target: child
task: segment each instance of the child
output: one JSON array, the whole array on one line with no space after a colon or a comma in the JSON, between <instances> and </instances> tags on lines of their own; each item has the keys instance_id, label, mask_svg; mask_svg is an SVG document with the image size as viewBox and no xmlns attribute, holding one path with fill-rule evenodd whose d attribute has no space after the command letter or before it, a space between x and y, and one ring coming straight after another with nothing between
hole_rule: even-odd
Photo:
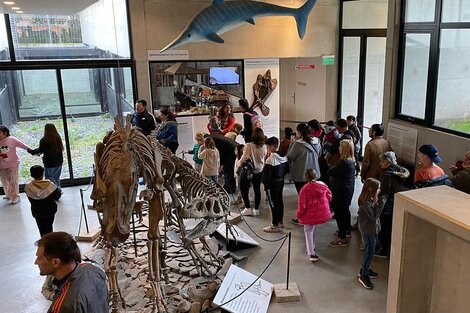
<instances>
[{"instance_id":1,"label":"child","mask_svg":"<svg viewBox=\"0 0 470 313\"><path fill-rule=\"evenodd\" d=\"M281 140L279 147L279 152L283 155L287 155L288 150L291 143L291 139L294 134L293 128L287 127L284 130L284 139Z\"/></svg>"},{"instance_id":2,"label":"child","mask_svg":"<svg viewBox=\"0 0 470 313\"><path fill-rule=\"evenodd\" d=\"M237 123L235 123L231 131L227 132L224 136L232 140L236 141L237 136L240 134L243 128L241 124Z\"/></svg>"},{"instance_id":3,"label":"child","mask_svg":"<svg viewBox=\"0 0 470 313\"><path fill-rule=\"evenodd\" d=\"M299 223L304 225L304 229L307 251L310 261L315 262L319 260L319 256L315 253L315 240L316 226L326 222L331 219L331 212L329 207L329 203L332 198L332 194L327 185L322 182L316 180L318 175L315 169L310 168L305 171L305 177L308 182L301 188L299 195L297 213L296 211Z\"/></svg>"},{"instance_id":4,"label":"child","mask_svg":"<svg viewBox=\"0 0 470 313\"><path fill-rule=\"evenodd\" d=\"M278 152L279 139L275 137L271 137L266 140L266 145L270 155L266 160L262 173L262 179L267 195L271 209L272 217L272 224L262 229L264 230L262 231L270 233L275 232L281 232L280 228L284 228L283 220L284 210L283 197L284 177L288 170L288 161L286 157Z\"/></svg>"},{"instance_id":5,"label":"child","mask_svg":"<svg viewBox=\"0 0 470 313\"><path fill-rule=\"evenodd\" d=\"M203 160L201 171L201 174L212 180L213 182L217 183L218 177L218 172L220 165L220 158L219 153L215 146L214 140L210 137L206 137L204 140L204 145L201 145L198 154L198 158Z\"/></svg>"},{"instance_id":6,"label":"child","mask_svg":"<svg viewBox=\"0 0 470 313\"><path fill-rule=\"evenodd\" d=\"M384 204L383 198L379 200L380 186L380 182L376 179L372 178L368 178L364 183L361 193L358 200L359 207L358 214L358 225L365 247L361 269L358 275L358 279L365 289L371 289L375 288L369 278L375 278L379 275L369 268L371 262L374 256L377 239L377 236L380 230L380 217Z\"/></svg>"},{"instance_id":7,"label":"child","mask_svg":"<svg viewBox=\"0 0 470 313\"><path fill-rule=\"evenodd\" d=\"M50 181L51 180L44 179L44 167L37 165L30 167L30 172L31 176L34 180L25 185L25 192L31 204L31 212L36 221L41 237L53 231L53 225L55 214L57 211L57 205L56 201L60 198L62 194L55 184Z\"/></svg>"},{"instance_id":8,"label":"child","mask_svg":"<svg viewBox=\"0 0 470 313\"><path fill-rule=\"evenodd\" d=\"M335 126L334 122L330 120L326 124L324 128L324 131L325 135L323 141L323 146L326 151L332 146L333 146L338 139L341 138L341 134L339 133L337 128Z\"/></svg>"},{"instance_id":9,"label":"child","mask_svg":"<svg viewBox=\"0 0 470 313\"><path fill-rule=\"evenodd\" d=\"M215 106L211 106L209 109L209 118L208 116L209 122L207 126L207 127L210 134L215 133L219 133L220 131L219 112L218 108Z\"/></svg>"},{"instance_id":10,"label":"child","mask_svg":"<svg viewBox=\"0 0 470 313\"><path fill-rule=\"evenodd\" d=\"M195 136L196 143L195 143L193 148L194 149L185 151L185 152L189 154L193 154L194 167L197 172L200 173L203 161L202 159L199 159L198 154L200 147L200 146L204 144L204 132L197 132Z\"/></svg>"}]
</instances>

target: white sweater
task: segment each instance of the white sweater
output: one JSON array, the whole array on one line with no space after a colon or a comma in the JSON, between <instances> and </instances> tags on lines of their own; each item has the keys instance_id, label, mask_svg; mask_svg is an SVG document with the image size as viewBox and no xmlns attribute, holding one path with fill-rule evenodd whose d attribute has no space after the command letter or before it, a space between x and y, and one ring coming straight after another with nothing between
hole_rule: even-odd
<instances>
[{"instance_id":1,"label":"white sweater","mask_svg":"<svg viewBox=\"0 0 470 313\"><path fill-rule=\"evenodd\" d=\"M242 157L237 161L236 166L236 170L238 170L238 167L242 164L250 157L254 164L254 173L261 173L264 167L266 154L267 154L267 150L266 145L261 146L263 147L258 147L253 143L247 143L244 148Z\"/></svg>"}]
</instances>

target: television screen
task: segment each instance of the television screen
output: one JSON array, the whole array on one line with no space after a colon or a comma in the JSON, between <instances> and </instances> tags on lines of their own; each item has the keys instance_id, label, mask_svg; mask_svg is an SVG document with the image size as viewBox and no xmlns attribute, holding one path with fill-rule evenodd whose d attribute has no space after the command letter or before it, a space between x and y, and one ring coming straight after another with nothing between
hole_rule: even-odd
<instances>
[{"instance_id":1,"label":"television screen","mask_svg":"<svg viewBox=\"0 0 470 313\"><path fill-rule=\"evenodd\" d=\"M238 72L238 67L235 66L231 67L230 66L226 67L222 67L218 66L220 67L210 67L210 79L209 84L212 85L235 85L239 84L240 78Z\"/></svg>"}]
</instances>

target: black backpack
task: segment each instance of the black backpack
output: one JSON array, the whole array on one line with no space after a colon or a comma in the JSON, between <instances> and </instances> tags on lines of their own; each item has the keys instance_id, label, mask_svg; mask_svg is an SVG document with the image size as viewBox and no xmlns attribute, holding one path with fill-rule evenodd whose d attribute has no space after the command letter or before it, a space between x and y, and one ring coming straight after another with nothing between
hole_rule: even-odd
<instances>
[{"instance_id":1,"label":"black backpack","mask_svg":"<svg viewBox=\"0 0 470 313\"><path fill-rule=\"evenodd\" d=\"M254 170L254 166L253 162L249 157L244 163L240 165L238 173L240 179L244 180L249 181L253 178Z\"/></svg>"}]
</instances>

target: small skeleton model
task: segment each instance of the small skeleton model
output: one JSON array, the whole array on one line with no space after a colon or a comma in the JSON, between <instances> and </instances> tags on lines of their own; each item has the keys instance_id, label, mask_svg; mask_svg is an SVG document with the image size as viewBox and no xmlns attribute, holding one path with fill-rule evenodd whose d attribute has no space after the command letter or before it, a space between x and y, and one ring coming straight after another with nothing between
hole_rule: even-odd
<instances>
[{"instance_id":1,"label":"small skeleton model","mask_svg":"<svg viewBox=\"0 0 470 313\"><path fill-rule=\"evenodd\" d=\"M264 75L258 74L256 81L253 86L254 100L251 106L252 110L259 106L263 115L265 116L269 115L270 109L265 104L265 102L269 97L277 86L277 79L272 79L270 70L268 69Z\"/></svg>"},{"instance_id":2,"label":"small skeleton model","mask_svg":"<svg viewBox=\"0 0 470 313\"><path fill-rule=\"evenodd\" d=\"M125 127L121 126L119 118L115 119L114 131L109 133L101 142L97 144L94 157L96 169L94 185L91 197L94 201L94 206L97 210L101 227L101 237L105 250L104 267L109 282L113 313L118 312L118 304L120 300L125 310L125 303L118 285L116 267L118 259L118 244L123 242L129 237L130 229L130 218L135 206L138 187L139 176L143 177L147 188L140 193L140 199L146 200L149 204L149 225L147 237L149 271L148 280L152 292L153 312L167 312L163 289L160 279L161 275L158 222L164 217L163 179L161 173L161 157L158 152L153 150L148 139L139 131L135 128L131 128L129 115Z\"/></svg>"},{"instance_id":3,"label":"small skeleton model","mask_svg":"<svg viewBox=\"0 0 470 313\"><path fill-rule=\"evenodd\" d=\"M205 236L213 233L222 222L229 224L226 219L230 206L230 199L227 193L221 186L206 178L193 169L190 163L174 155L156 140L155 133L159 131L157 129L149 135L153 149L161 154L163 158L161 163L165 189L169 192L171 201L166 211L165 225L173 223L179 228L179 233L184 246L188 251L192 258L200 276L212 276L214 273L210 270L209 265L220 267L223 265L223 260L218 258L212 251L205 240ZM209 261L205 260L195 247L194 240L199 239L211 257ZM187 230L184 223L184 219L204 219L190 230Z\"/></svg>"}]
</instances>

